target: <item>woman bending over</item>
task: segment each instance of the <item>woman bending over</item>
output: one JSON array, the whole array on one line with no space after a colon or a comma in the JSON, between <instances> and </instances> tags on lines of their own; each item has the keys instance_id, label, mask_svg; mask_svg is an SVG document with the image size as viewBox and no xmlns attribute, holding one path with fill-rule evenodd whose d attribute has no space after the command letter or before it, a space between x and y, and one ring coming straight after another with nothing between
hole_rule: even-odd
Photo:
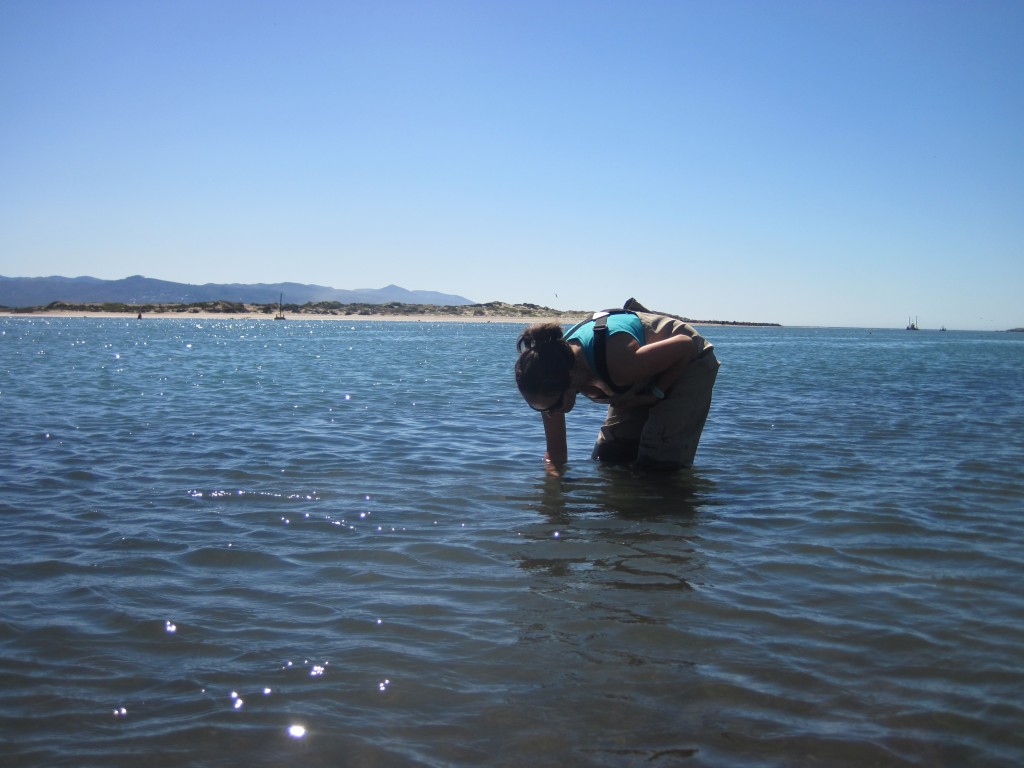
<instances>
[{"instance_id":1,"label":"woman bending over","mask_svg":"<svg viewBox=\"0 0 1024 768\"><path fill-rule=\"evenodd\" d=\"M694 328L678 318L649 311L630 298L624 310L602 311L565 333L557 323L533 324L522 333L517 345L520 355L515 368L517 385L528 405L541 413L546 440L545 461L553 472L560 472L567 461L565 414L574 408L577 394L610 405L591 457L603 461L631 464L640 469L675 469L691 466L709 410L719 363L710 344Z\"/></svg>"}]
</instances>

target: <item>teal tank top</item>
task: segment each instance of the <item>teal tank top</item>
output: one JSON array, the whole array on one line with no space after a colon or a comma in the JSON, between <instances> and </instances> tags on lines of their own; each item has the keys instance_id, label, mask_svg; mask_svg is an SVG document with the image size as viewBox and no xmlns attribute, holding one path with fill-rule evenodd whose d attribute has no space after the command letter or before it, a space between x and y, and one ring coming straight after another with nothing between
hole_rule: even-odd
<instances>
[{"instance_id":1,"label":"teal tank top","mask_svg":"<svg viewBox=\"0 0 1024 768\"><path fill-rule=\"evenodd\" d=\"M630 334L641 346L645 344L645 335L642 324L638 316L632 313L611 314L607 318L608 336L624 332ZM578 341L581 345L586 359L592 370L597 371L594 349L594 322L587 322L564 339L567 341Z\"/></svg>"}]
</instances>

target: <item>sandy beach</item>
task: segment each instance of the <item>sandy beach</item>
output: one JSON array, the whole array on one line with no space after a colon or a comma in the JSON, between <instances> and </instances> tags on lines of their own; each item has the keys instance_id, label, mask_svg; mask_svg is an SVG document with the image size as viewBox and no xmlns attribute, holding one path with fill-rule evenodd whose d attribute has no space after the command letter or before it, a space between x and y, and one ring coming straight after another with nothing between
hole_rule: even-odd
<instances>
[{"instance_id":1,"label":"sandy beach","mask_svg":"<svg viewBox=\"0 0 1024 768\"><path fill-rule=\"evenodd\" d=\"M463 323L520 323L525 325L542 322L574 323L586 317L586 313L521 317L496 314L415 314L340 314L318 313L286 313L285 321L415 322L426 323L444 322ZM274 315L259 312L231 313L200 311L170 311L155 313L143 313L142 320L181 319L234 321L259 321L274 322ZM27 313L7 311L0 312L0 317L41 318L85 318L139 320L137 314L120 312L47 310Z\"/></svg>"},{"instance_id":2,"label":"sandy beach","mask_svg":"<svg viewBox=\"0 0 1024 768\"><path fill-rule=\"evenodd\" d=\"M590 312L566 312L562 314L504 314L487 310L482 314L427 313L419 314L377 314L285 313L284 321L416 322L425 323L505 323L525 326L537 323L548 322L571 325L589 317ZM184 311L174 311L143 313L142 320L178 319L234 321L259 321L274 322L274 315L261 312L215 312L191 309ZM138 320L137 313L101 311L47 310L20 312L5 309L0 311L0 317L43 318L84 318ZM778 327L772 323L734 323L711 321L687 320L693 327L709 327L739 325L751 327Z\"/></svg>"}]
</instances>

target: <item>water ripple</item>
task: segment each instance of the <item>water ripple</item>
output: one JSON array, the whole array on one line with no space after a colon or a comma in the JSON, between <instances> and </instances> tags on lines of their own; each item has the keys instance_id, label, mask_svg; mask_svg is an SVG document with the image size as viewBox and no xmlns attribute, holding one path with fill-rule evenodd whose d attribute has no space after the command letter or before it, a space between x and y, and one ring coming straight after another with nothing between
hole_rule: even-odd
<instances>
[{"instance_id":1,"label":"water ripple","mask_svg":"<svg viewBox=\"0 0 1024 768\"><path fill-rule=\"evenodd\" d=\"M59 320L0 318L0 438L3 442L0 557L0 762L12 766L160 765L525 765L1011 765L1024 759L1022 679L1024 546L1017 530L1024 493L1024 344L1006 334L935 334L825 329L708 329L723 362L712 415L693 471L654 477L594 465L586 459L602 413L582 404L570 419L571 467L561 479L544 474L541 426L517 396L510 374L517 324Z\"/></svg>"}]
</instances>

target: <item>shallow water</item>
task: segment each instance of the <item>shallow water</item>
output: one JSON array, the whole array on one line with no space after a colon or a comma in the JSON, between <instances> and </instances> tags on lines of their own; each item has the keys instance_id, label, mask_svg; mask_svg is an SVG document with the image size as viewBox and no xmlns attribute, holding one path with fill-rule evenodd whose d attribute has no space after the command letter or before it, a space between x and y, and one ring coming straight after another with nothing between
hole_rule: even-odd
<instances>
[{"instance_id":1,"label":"shallow water","mask_svg":"<svg viewBox=\"0 0 1024 768\"><path fill-rule=\"evenodd\" d=\"M570 471L560 480L544 475L540 419L519 400L510 374L519 324L372 323L9 318L0 321L0 520L0 762L7 766L353 765L694 765L1014 765L1024 760L1024 593L1024 540L1024 338L1014 334L861 330L707 328L722 362L712 412L693 471L648 477L595 465L588 458L603 408L582 401L570 417Z\"/></svg>"}]
</instances>

